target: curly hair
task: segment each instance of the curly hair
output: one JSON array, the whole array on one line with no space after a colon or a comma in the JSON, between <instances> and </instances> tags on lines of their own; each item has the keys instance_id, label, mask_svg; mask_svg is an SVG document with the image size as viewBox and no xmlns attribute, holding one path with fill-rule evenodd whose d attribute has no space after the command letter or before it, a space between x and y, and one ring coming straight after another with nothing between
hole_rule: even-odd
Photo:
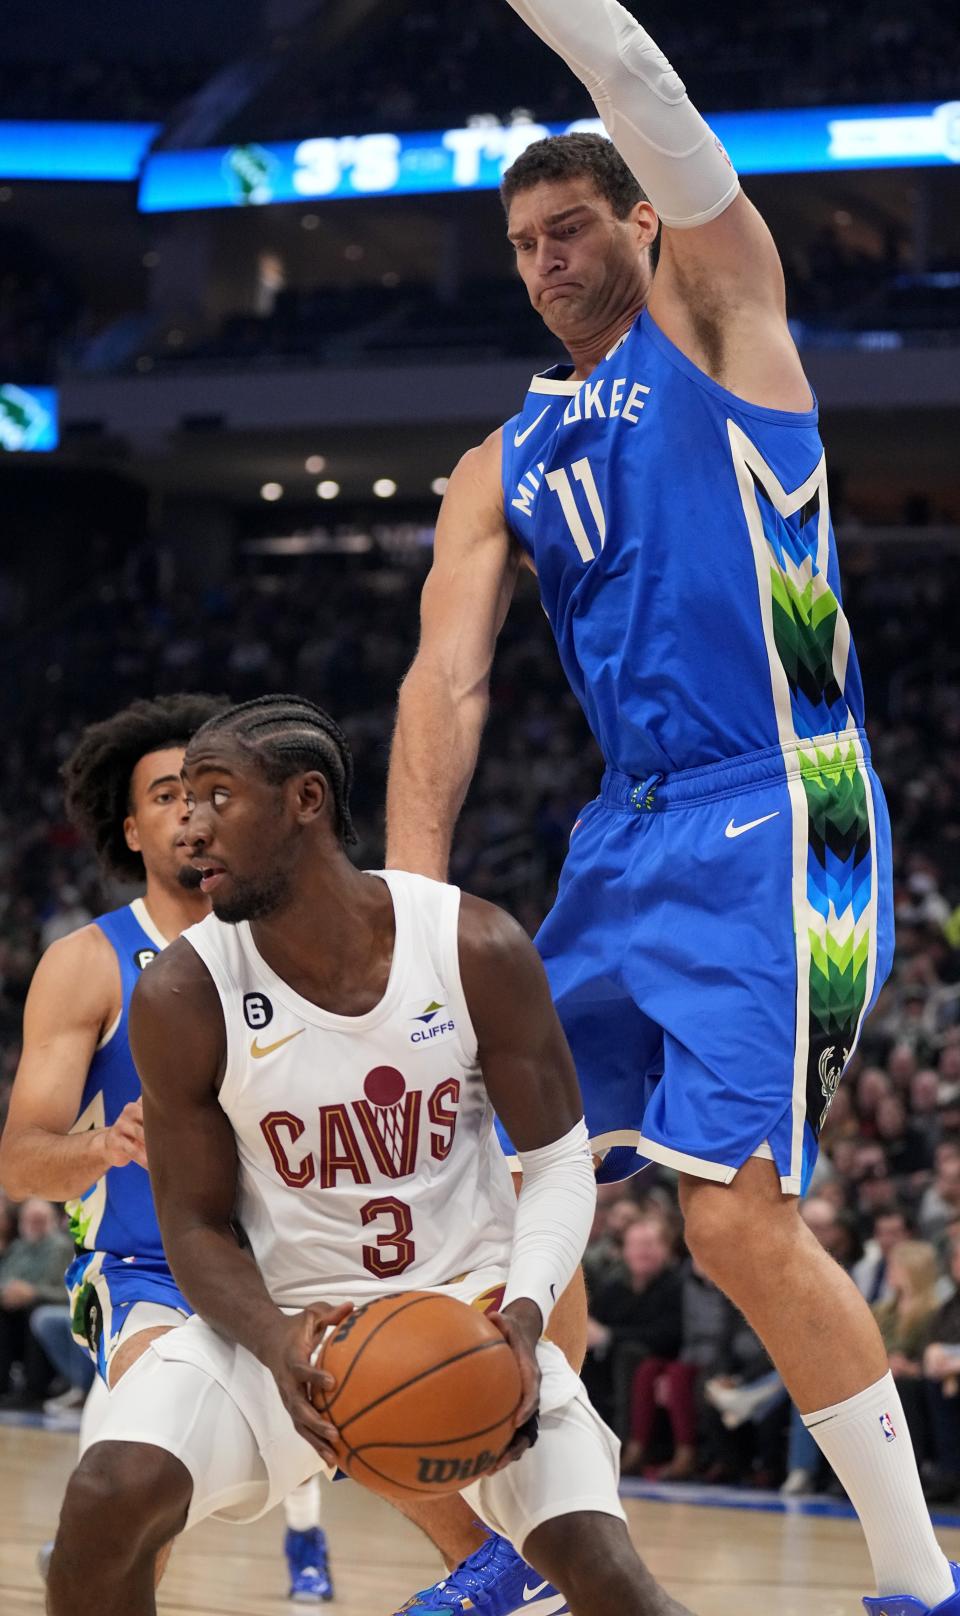
<instances>
[{"instance_id":1,"label":"curly hair","mask_svg":"<svg viewBox=\"0 0 960 1616\"><path fill-rule=\"evenodd\" d=\"M527 147L506 172L501 183L501 197L507 213L516 195L543 182L560 182L585 176L591 179L597 191L608 200L617 218L625 220L638 202L646 200L643 190L611 141L595 133L581 131L539 140Z\"/></svg>"},{"instance_id":2,"label":"curly hair","mask_svg":"<svg viewBox=\"0 0 960 1616\"><path fill-rule=\"evenodd\" d=\"M93 847L105 871L125 880L144 880L145 868L141 855L127 847L123 826L131 808L130 791L132 774L140 759L151 752L178 746L185 746L197 730L228 705L225 697L182 693L135 701L114 715L84 729L74 750L61 769L69 820Z\"/></svg>"},{"instance_id":3,"label":"curly hair","mask_svg":"<svg viewBox=\"0 0 960 1616\"><path fill-rule=\"evenodd\" d=\"M303 697L287 694L269 694L223 710L213 716L203 725L203 737L222 734L235 741L244 753L250 754L270 784L279 785L297 773L317 770L323 773L333 791L337 834L344 845L358 842L351 818L349 802L354 773L352 753L344 732L325 711Z\"/></svg>"}]
</instances>

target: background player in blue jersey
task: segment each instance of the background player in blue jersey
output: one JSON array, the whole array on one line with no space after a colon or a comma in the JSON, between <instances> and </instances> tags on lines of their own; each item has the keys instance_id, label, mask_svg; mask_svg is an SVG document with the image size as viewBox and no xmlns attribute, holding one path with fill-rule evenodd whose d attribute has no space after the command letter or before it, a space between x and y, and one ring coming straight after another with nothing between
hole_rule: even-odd
<instances>
[{"instance_id":1,"label":"background player in blue jersey","mask_svg":"<svg viewBox=\"0 0 960 1616\"><path fill-rule=\"evenodd\" d=\"M787 326L783 274L773 239L670 63L617 0L510 0L513 8L586 84L614 144L584 133L533 144L504 178L509 237L528 296L572 361L534 379L521 413L460 464L447 493L423 604L421 649L402 690L390 777L388 862L437 877L445 872L453 827L477 759L496 638L521 564L534 568L563 665L608 764L600 793L576 826L556 905L537 938L584 1090L587 1121L606 1177L623 1176L650 1158L678 1170L689 1246L700 1265L749 1317L862 1518L880 1595L865 1605L888 1616L960 1613L960 1575L939 1550L928 1519L905 1420L875 1323L847 1277L819 1248L797 1214L825 1115L892 958L889 826L863 731L862 687L841 598L816 406ZM436 1593L420 1596L413 1609L442 1609Z\"/></svg>"},{"instance_id":2,"label":"background player in blue jersey","mask_svg":"<svg viewBox=\"0 0 960 1616\"><path fill-rule=\"evenodd\" d=\"M95 848L109 874L128 882L146 881L145 895L51 945L37 968L26 1005L22 1055L0 1149L0 1180L14 1198L37 1194L68 1204L78 1254L66 1276L75 1336L93 1355L103 1382L113 1386L158 1336L181 1322L192 1312L166 1265L146 1166L140 1084L128 1045L128 1004L142 969L171 941L209 912L206 897L179 884L178 874L188 860L181 767L186 742L225 703L205 695L176 695L141 701L85 731L63 771L70 817ZM291 1598L332 1598L324 1536L319 1526L319 1483L313 1480L287 1500L287 1550ZM81 1431L82 1451L95 1440L99 1399L95 1385Z\"/></svg>"}]
</instances>

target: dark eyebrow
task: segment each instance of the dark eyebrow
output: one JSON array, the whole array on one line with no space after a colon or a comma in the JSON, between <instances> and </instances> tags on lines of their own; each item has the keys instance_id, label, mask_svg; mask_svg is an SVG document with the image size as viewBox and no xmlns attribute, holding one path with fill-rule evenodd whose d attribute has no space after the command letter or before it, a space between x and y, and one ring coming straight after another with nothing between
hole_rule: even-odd
<instances>
[{"instance_id":1,"label":"dark eyebrow","mask_svg":"<svg viewBox=\"0 0 960 1616\"><path fill-rule=\"evenodd\" d=\"M148 788L148 794L156 790L159 786L173 783L180 784L180 776L173 774L168 774L152 781Z\"/></svg>"},{"instance_id":2,"label":"dark eyebrow","mask_svg":"<svg viewBox=\"0 0 960 1616\"><path fill-rule=\"evenodd\" d=\"M184 766L181 777L185 783L190 776L195 778L207 774L215 773L233 778L233 771L224 765L213 763L200 762L190 766L189 772Z\"/></svg>"},{"instance_id":3,"label":"dark eyebrow","mask_svg":"<svg viewBox=\"0 0 960 1616\"><path fill-rule=\"evenodd\" d=\"M574 215L583 211L589 211L589 203L579 203L571 206L555 214L548 216L545 222L549 227L555 226L565 221ZM512 242L524 238L524 232L514 233L508 231L507 239Z\"/></svg>"}]
</instances>

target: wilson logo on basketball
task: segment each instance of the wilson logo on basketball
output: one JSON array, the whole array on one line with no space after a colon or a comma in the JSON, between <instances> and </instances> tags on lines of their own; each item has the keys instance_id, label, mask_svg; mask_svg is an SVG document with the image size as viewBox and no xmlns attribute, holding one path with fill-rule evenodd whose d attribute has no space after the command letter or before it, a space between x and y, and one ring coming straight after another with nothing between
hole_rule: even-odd
<instances>
[{"instance_id":1,"label":"wilson logo on basketball","mask_svg":"<svg viewBox=\"0 0 960 1616\"><path fill-rule=\"evenodd\" d=\"M461 1086L455 1077L441 1083L425 1098L422 1090L408 1089L404 1076L394 1067L380 1066L369 1072L363 1082L363 1098L318 1107L316 1133L309 1137L307 1121L288 1111L273 1111L259 1122L279 1177L290 1187L303 1188L315 1183L322 1189L337 1188L342 1173L355 1184L369 1184L377 1178L401 1180L414 1174L422 1154L442 1163L450 1155L457 1127Z\"/></svg>"},{"instance_id":2,"label":"wilson logo on basketball","mask_svg":"<svg viewBox=\"0 0 960 1616\"><path fill-rule=\"evenodd\" d=\"M471 1480L486 1473L497 1461L498 1455L484 1450L475 1456L466 1458L440 1458L423 1455L418 1456L417 1483L433 1487Z\"/></svg>"}]
</instances>

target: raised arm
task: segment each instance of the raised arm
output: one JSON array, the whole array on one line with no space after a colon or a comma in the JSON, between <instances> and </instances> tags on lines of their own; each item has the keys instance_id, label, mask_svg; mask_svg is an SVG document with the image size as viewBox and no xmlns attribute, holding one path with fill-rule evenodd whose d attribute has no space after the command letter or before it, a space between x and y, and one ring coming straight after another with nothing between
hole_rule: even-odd
<instances>
[{"instance_id":1,"label":"raised arm","mask_svg":"<svg viewBox=\"0 0 960 1616\"><path fill-rule=\"evenodd\" d=\"M446 880L453 830L475 768L489 701L489 681L496 640L512 598L520 556L505 521L501 484L501 436L499 432L464 457L453 474L439 516L433 565L422 596L420 648L401 688L391 755L387 797L387 865Z\"/></svg>"},{"instance_id":2,"label":"raised arm","mask_svg":"<svg viewBox=\"0 0 960 1616\"><path fill-rule=\"evenodd\" d=\"M705 371L733 391L757 404L790 410L809 409L812 397L786 322L784 279L777 249L761 216L743 194L727 154L688 98L680 77L649 35L617 0L508 0L514 11L561 57L586 86L613 141L661 218L664 227L661 257L649 303L651 315L674 342Z\"/></svg>"},{"instance_id":3,"label":"raised arm","mask_svg":"<svg viewBox=\"0 0 960 1616\"><path fill-rule=\"evenodd\" d=\"M298 1431L334 1464L333 1433L315 1412L308 1396L308 1385L329 1380L310 1368L310 1355L327 1325L347 1315L351 1308L311 1307L291 1320L271 1300L251 1253L242 1247L233 1221L237 1194L237 1155L233 1129L217 1099L225 1060L225 1030L219 997L208 971L188 942L175 942L145 970L130 1004L130 1042L143 1087L144 1124L155 1200L165 1253L179 1285L198 1314L223 1334L244 1346L271 1370Z\"/></svg>"},{"instance_id":4,"label":"raised arm","mask_svg":"<svg viewBox=\"0 0 960 1616\"><path fill-rule=\"evenodd\" d=\"M0 1184L14 1201L33 1195L60 1202L82 1195L109 1169L134 1161L146 1165L139 1101L129 1105L109 1129L95 1104L87 1117L79 1116L86 1079L99 1042L108 1033L121 1008L121 986L115 955L99 927L89 926L51 945L37 967L25 1005L22 1050L0 1148Z\"/></svg>"}]
</instances>

